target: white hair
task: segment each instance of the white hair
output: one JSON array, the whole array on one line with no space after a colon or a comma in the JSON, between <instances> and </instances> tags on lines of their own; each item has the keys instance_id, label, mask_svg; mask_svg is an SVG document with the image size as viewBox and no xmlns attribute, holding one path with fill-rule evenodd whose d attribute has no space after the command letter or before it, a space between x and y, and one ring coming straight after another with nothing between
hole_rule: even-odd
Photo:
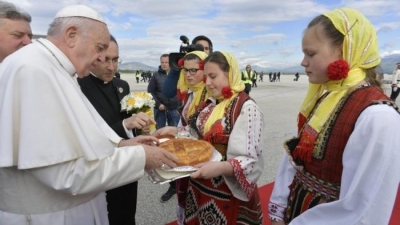
<instances>
[{"instance_id":1,"label":"white hair","mask_svg":"<svg viewBox=\"0 0 400 225\"><path fill-rule=\"evenodd\" d=\"M57 37L62 34L64 30L71 26L75 26L82 31L83 36L87 36L88 33L91 29L92 28L96 26L95 21L87 18L81 17L63 17L61 18L55 18L52 23L51 23L47 33L48 36Z\"/></svg>"}]
</instances>

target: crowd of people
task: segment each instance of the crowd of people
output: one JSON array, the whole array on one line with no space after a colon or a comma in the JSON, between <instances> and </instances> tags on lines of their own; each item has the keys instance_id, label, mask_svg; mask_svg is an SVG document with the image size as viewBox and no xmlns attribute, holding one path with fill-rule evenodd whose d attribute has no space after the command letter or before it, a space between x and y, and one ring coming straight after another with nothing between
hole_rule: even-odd
<instances>
[{"instance_id":1,"label":"crowd of people","mask_svg":"<svg viewBox=\"0 0 400 225\"><path fill-rule=\"evenodd\" d=\"M31 16L11 3L0 0L0 224L63 225L81 224L90 225L134 224L137 200L137 182L147 171L157 168L176 168L179 158L158 146L157 135L176 135L180 132L186 132L195 138L209 142L223 159L198 164L192 174L171 184L160 200L165 201L177 194L176 216L178 224L263 224L269 219L273 225L332 224L388 224L399 185L400 155L400 112L394 101L399 92L400 63L394 72L391 98L387 97L381 90L377 71L380 61L376 31L369 20L355 9L341 8L317 16L306 27L302 39L303 65L309 80L308 90L299 111L296 136L284 141L285 152L278 168L273 191L269 202L261 201L257 183L264 169L265 149L263 142L265 125L263 112L249 94L252 88L257 88L257 74L248 64L242 72L234 55L225 51L215 51L209 38L202 35L196 37L191 43L203 45L203 51L188 52L178 63L179 68L169 68L169 54L161 54L159 70L149 79L148 91L155 99L154 118L145 113L130 114L121 111L121 99L132 91L127 82L116 77L119 61L119 48L116 39L110 33L106 22L98 12L86 5L70 5L59 10L50 25L46 37L32 42ZM269 215L264 215L261 208L268 205ZM156 125L156 131L151 131L151 125ZM280 81L278 72L274 81Z\"/></svg>"}]
</instances>

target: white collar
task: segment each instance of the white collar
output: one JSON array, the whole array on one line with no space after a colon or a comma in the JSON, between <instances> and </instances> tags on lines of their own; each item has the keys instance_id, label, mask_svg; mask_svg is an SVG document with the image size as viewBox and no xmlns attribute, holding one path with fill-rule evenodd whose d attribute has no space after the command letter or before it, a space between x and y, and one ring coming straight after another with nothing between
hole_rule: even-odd
<instances>
[{"instance_id":1,"label":"white collar","mask_svg":"<svg viewBox=\"0 0 400 225\"><path fill-rule=\"evenodd\" d=\"M40 43L51 53L66 71L66 72L72 76L73 76L76 74L76 70L74 66L68 57L56 46L50 41L46 39L42 38L38 39L37 41Z\"/></svg>"}]
</instances>

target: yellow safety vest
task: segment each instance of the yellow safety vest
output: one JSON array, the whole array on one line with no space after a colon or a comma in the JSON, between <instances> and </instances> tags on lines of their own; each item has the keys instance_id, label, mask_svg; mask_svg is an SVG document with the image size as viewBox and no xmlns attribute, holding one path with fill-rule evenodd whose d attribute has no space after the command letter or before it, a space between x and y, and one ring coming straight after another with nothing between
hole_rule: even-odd
<instances>
[{"instance_id":1,"label":"yellow safety vest","mask_svg":"<svg viewBox=\"0 0 400 225\"><path fill-rule=\"evenodd\" d=\"M243 83L252 84L252 83L251 79L254 74L253 70L252 72L251 70L249 75L245 69L243 72L242 70L242 77Z\"/></svg>"}]
</instances>

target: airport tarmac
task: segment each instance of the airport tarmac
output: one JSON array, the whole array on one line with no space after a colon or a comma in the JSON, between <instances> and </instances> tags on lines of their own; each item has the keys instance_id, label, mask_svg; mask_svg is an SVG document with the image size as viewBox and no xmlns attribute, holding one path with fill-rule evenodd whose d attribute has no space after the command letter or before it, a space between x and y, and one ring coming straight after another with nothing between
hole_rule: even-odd
<instances>
[{"instance_id":1,"label":"airport tarmac","mask_svg":"<svg viewBox=\"0 0 400 225\"><path fill-rule=\"evenodd\" d=\"M268 76L264 76L264 82L257 82L258 87L251 90L250 95L257 103L264 115L265 127L263 138L263 144L264 170L258 182L259 187L273 181L278 165L283 153L283 142L293 136L296 130L296 123L298 110L306 93L308 84L308 77L304 75L300 76L299 81L293 81L295 75L281 75L281 82L268 82ZM167 191L169 184L152 184L145 175L139 182L138 201L137 205L136 220L136 225L161 225L175 220L176 214L176 194L167 202L161 204L160 198L163 193ZM133 74L122 74L122 79L127 80L132 91L146 91L148 83L141 82L137 84ZM400 102L398 98L397 102L398 106ZM267 202L262 204L269 204Z\"/></svg>"}]
</instances>

